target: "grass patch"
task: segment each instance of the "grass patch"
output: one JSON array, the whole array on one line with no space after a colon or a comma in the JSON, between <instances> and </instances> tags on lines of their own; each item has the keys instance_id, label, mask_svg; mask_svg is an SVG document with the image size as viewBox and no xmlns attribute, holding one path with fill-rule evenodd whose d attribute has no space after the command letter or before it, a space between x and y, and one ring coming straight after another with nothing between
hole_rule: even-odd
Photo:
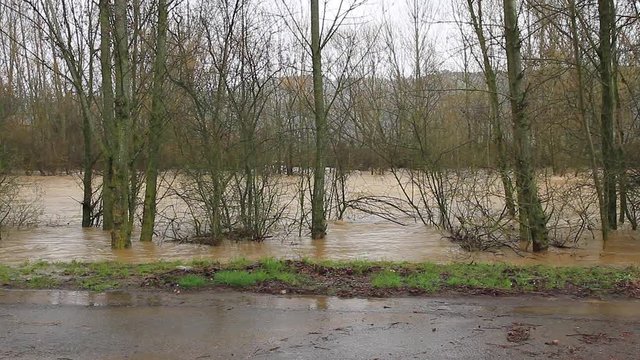
<instances>
[{"instance_id":1,"label":"grass patch","mask_svg":"<svg viewBox=\"0 0 640 360\"><path fill-rule=\"evenodd\" d=\"M377 262L364 259L357 259L348 261L330 260L315 261L306 259L308 260L302 260L309 264L315 264L324 267L334 269L344 270L349 269L355 274L359 274L359 275L368 273L375 269L383 267L392 264L387 262Z\"/></svg>"},{"instance_id":2,"label":"grass patch","mask_svg":"<svg viewBox=\"0 0 640 360\"><path fill-rule=\"evenodd\" d=\"M242 270L231 270L229 271L221 271L216 273L214 277L214 283L233 287L246 287L254 285L259 282L265 281L270 277L265 271L250 272Z\"/></svg>"},{"instance_id":3,"label":"grass patch","mask_svg":"<svg viewBox=\"0 0 640 360\"><path fill-rule=\"evenodd\" d=\"M301 284L301 279L299 275L291 272L279 271L280 266L269 265L270 271L264 270L251 271L243 270L224 270L215 273L213 280L215 284L241 288L252 286L265 281L277 281L291 285L296 285Z\"/></svg>"},{"instance_id":4,"label":"grass patch","mask_svg":"<svg viewBox=\"0 0 640 360\"><path fill-rule=\"evenodd\" d=\"M132 272L139 275L147 275L160 273L170 271L176 269L177 266L183 265L182 262L178 261L169 262L165 261L161 261L152 263L140 264L132 266ZM191 265L194 266L200 266L198 265ZM204 263L202 265L204 268Z\"/></svg>"},{"instance_id":5,"label":"grass patch","mask_svg":"<svg viewBox=\"0 0 640 360\"><path fill-rule=\"evenodd\" d=\"M13 268L3 265L0 264L0 285L7 284L9 284L16 279L17 275L17 269Z\"/></svg>"},{"instance_id":6,"label":"grass patch","mask_svg":"<svg viewBox=\"0 0 640 360\"><path fill-rule=\"evenodd\" d=\"M372 277L371 282L372 286L376 288L397 288L403 286L404 282L403 277L393 271L389 270L385 270L376 274Z\"/></svg>"},{"instance_id":7,"label":"grass patch","mask_svg":"<svg viewBox=\"0 0 640 360\"><path fill-rule=\"evenodd\" d=\"M230 261L226 266L228 269L239 270L243 270L250 266L253 262L243 257L239 257L241 258L235 258Z\"/></svg>"},{"instance_id":8,"label":"grass patch","mask_svg":"<svg viewBox=\"0 0 640 360\"><path fill-rule=\"evenodd\" d=\"M303 282L301 279L300 275L294 273L288 272L282 272L274 274L271 275L273 279L290 285L298 285L302 283Z\"/></svg>"},{"instance_id":9,"label":"grass patch","mask_svg":"<svg viewBox=\"0 0 640 360\"><path fill-rule=\"evenodd\" d=\"M446 279L445 284L450 287L465 287L485 289L491 289L506 290L511 289L513 284L506 266L501 264L492 265L488 264L462 265L464 264L453 264L448 267L447 271L442 274Z\"/></svg>"},{"instance_id":10,"label":"grass patch","mask_svg":"<svg viewBox=\"0 0 640 360\"><path fill-rule=\"evenodd\" d=\"M46 270L51 267L51 264L43 261L39 261L33 262L27 261L22 264L19 268L19 272L23 275L30 275L36 273L42 272Z\"/></svg>"},{"instance_id":11,"label":"grass patch","mask_svg":"<svg viewBox=\"0 0 640 360\"><path fill-rule=\"evenodd\" d=\"M26 287L36 289L49 289L58 287L60 285L59 281L55 278L51 276L47 275L38 275L27 279L26 282Z\"/></svg>"},{"instance_id":12,"label":"grass patch","mask_svg":"<svg viewBox=\"0 0 640 360\"><path fill-rule=\"evenodd\" d=\"M209 284L209 280L202 276L194 274L187 274L187 275L180 277L177 282L178 285L183 288L188 289L203 287Z\"/></svg>"},{"instance_id":13,"label":"grass patch","mask_svg":"<svg viewBox=\"0 0 640 360\"><path fill-rule=\"evenodd\" d=\"M99 292L116 289L120 286L119 282L111 280L102 280L94 278L89 278L87 279L81 280L79 285L81 289Z\"/></svg>"},{"instance_id":14,"label":"grass patch","mask_svg":"<svg viewBox=\"0 0 640 360\"><path fill-rule=\"evenodd\" d=\"M282 289L281 284L287 284L289 289L298 293L315 294L339 294L343 296L366 296L379 293L378 289L387 289L386 294L414 293L419 294L430 294L446 292L469 293L474 294L476 289L516 294L530 292L554 294L560 293L580 295L612 295L637 296L640 292L640 268L585 267L516 266L501 264L443 264L425 263L379 262L364 260L342 261L282 260L271 258L255 261L239 258L227 263L203 260L187 262L159 262L144 264L127 264L115 262L84 263L80 262L59 263L27 262L17 266L0 265L0 285L12 288L63 288L97 291L116 289L136 289L141 287L166 288L178 285L182 288L195 289L218 285L249 289L254 286L267 283L258 290L279 293Z\"/></svg>"},{"instance_id":15,"label":"grass patch","mask_svg":"<svg viewBox=\"0 0 640 360\"><path fill-rule=\"evenodd\" d=\"M423 273L412 274L406 278L406 285L412 288L416 288L424 291L428 293L432 293L436 292L441 288L442 284L442 280L439 272L421 272Z\"/></svg>"},{"instance_id":16,"label":"grass patch","mask_svg":"<svg viewBox=\"0 0 640 360\"><path fill-rule=\"evenodd\" d=\"M271 257L261 260L259 263L262 269L269 273L278 273L283 271L285 267L285 264L281 261Z\"/></svg>"}]
</instances>

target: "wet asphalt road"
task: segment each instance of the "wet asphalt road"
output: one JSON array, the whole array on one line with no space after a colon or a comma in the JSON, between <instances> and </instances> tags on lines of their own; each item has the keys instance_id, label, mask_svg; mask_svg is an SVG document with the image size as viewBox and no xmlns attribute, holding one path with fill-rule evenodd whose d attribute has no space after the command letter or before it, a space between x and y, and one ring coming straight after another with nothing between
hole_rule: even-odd
<instances>
[{"instance_id":1,"label":"wet asphalt road","mask_svg":"<svg viewBox=\"0 0 640 360\"><path fill-rule=\"evenodd\" d=\"M165 292L116 292L99 294L70 291L32 291L0 290L0 359L356 359L640 359L640 301L632 300L606 302L532 297L502 298L480 297L447 299L443 298L342 299L327 297L294 297L259 295L230 292L207 292L174 294Z\"/></svg>"}]
</instances>

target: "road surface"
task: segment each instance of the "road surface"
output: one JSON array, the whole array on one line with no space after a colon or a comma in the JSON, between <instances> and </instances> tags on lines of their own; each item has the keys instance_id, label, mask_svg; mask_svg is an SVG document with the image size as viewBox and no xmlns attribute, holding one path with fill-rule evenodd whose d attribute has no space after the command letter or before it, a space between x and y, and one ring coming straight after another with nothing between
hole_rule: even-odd
<instances>
[{"instance_id":1,"label":"road surface","mask_svg":"<svg viewBox=\"0 0 640 360\"><path fill-rule=\"evenodd\" d=\"M36 291L0 290L0 359L331 359L589 359L640 359L640 301L624 300L607 302L533 297L496 298L489 297L439 298L342 299L330 297L293 297L224 292L173 293L165 292L124 292L94 293L71 291Z\"/></svg>"}]
</instances>

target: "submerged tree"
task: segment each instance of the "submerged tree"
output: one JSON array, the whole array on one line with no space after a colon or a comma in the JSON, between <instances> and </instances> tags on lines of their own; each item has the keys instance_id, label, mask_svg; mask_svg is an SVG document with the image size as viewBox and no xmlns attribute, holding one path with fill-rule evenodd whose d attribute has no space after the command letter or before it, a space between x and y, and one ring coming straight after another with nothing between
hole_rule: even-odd
<instances>
[{"instance_id":1,"label":"submerged tree","mask_svg":"<svg viewBox=\"0 0 640 360\"><path fill-rule=\"evenodd\" d=\"M603 239L607 239L609 227L607 211L605 205L604 197L598 169L598 160L591 132L589 117L585 97L584 74L584 68L580 44L577 18L578 14L576 7L576 0L569 0L568 5L568 12L572 50L576 71L578 111L578 116L583 127L587 144L588 155L591 167L591 171L597 198Z\"/></svg>"},{"instance_id":2,"label":"submerged tree","mask_svg":"<svg viewBox=\"0 0 640 360\"><path fill-rule=\"evenodd\" d=\"M327 226L326 221L324 201L325 193L325 159L326 155L328 130L327 129L327 115L325 109L322 63L322 48L320 36L320 23L319 19L320 13L318 0L311 0L311 44L313 75L313 89L315 124L315 143L314 180L312 202L312 219L311 232L312 238L317 239L324 238Z\"/></svg>"},{"instance_id":3,"label":"submerged tree","mask_svg":"<svg viewBox=\"0 0 640 360\"><path fill-rule=\"evenodd\" d=\"M132 226L130 214L130 197L131 193L130 178L130 168L133 134L133 124L131 114L131 71L129 55L129 35L127 29L127 0L114 0L113 26L115 81L115 99L114 136L113 157L113 176L111 189L113 197L113 228L111 232L112 248L126 248L131 246L131 236Z\"/></svg>"},{"instance_id":4,"label":"submerged tree","mask_svg":"<svg viewBox=\"0 0 640 360\"><path fill-rule=\"evenodd\" d=\"M601 122L602 154L604 167L603 186L603 202L607 215L607 224L601 224L612 229L617 229L617 197L616 186L617 156L615 147L614 130L615 99L614 88L614 79L615 75L613 71L614 53L612 39L615 28L614 10L615 6L613 0L598 0L599 28L599 47L597 52L599 60L598 67L602 91L601 102Z\"/></svg>"},{"instance_id":5,"label":"submerged tree","mask_svg":"<svg viewBox=\"0 0 640 360\"><path fill-rule=\"evenodd\" d=\"M548 234L546 226L547 219L538 196L538 190L533 163L533 157L531 133L531 123L526 112L526 94L524 90L524 74L522 63L521 47L522 43L518 23L516 0L504 0L504 16L509 87L516 160L515 164L520 233L520 239L532 244L533 251L545 251L548 247Z\"/></svg>"},{"instance_id":6,"label":"submerged tree","mask_svg":"<svg viewBox=\"0 0 640 360\"><path fill-rule=\"evenodd\" d=\"M82 210L82 227L88 227L93 226L96 219L96 204L93 197L94 166L98 158L94 153L94 133L95 115L92 110L94 96L90 89L93 87L94 59L88 51L94 44L96 37L95 29L92 22L85 24L81 16L82 11L93 15L93 9L90 4L80 7L71 0L62 0L55 5L49 0L28 0L33 15L33 21L37 24L43 24L39 32L42 37L45 33L51 43L54 54L51 66L46 64L45 55L38 56L38 61L45 66L54 68L54 76L60 76L57 72L62 71L57 62L56 52L65 64L66 72L61 76L70 83L76 93L75 97L79 105L82 122L83 148L82 187L83 191Z\"/></svg>"},{"instance_id":7,"label":"submerged tree","mask_svg":"<svg viewBox=\"0 0 640 360\"><path fill-rule=\"evenodd\" d=\"M113 210L114 199L113 190L113 176L115 136L114 117L114 101L112 69L113 64L112 59L111 45L112 41L111 30L111 6L108 0L99 0L99 9L100 49L99 53L101 70L102 119L101 123L105 150L103 156L104 167L102 183L103 219L103 230L112 230L114 225Z\"/></svg>"},{"instance_id":8,"label":"submerged tree","mask_svg":"<svg viewBox=\"0 0 640 360\"><path fill-rule=\"evenodd\" d=\"M147 161L145 194L143 208L143 212L142 227L140 237L140 241L151 241L153 236L154 226L156 215L158 168L159 155L161 140L166 113L164 102L164 82L166 75L167 41L168 17L168 5L167 0L158 0L157 18L156 47L156 54L153 71L152 107L149 123L147 146Z\"/></svg>"},{"instance_id":9,"label":"submerged tree","mask_svg":"<svg viewBox=\"0 0 640 360\"><path fill-rule=\"evenodd\" d=\"M489 114L490 125L493 131L493 137L497 150L497 160L498 170L503 187L505 198L505 203L510 216L514 218L516 214L513 193L513 187L511 179L508 172L509 160L507 152L500 114L500 105L497 76L495 71L491 62L489 46L485 34L482 0L477 0L477 5L475 0L467 0L467 8L473 28L477 38L481 59L480 63L487 87L489 102L490 116Z\"/></svg>"}]
</instances>

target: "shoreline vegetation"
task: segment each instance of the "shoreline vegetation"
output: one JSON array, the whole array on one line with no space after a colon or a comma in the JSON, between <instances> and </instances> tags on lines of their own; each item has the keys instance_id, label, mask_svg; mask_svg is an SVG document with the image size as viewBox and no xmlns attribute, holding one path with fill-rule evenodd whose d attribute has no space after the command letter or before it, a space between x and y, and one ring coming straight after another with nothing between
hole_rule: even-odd
<instances>
[{"instance_id":1,"label":"shoreline vegetation","mask_svg":"<svg viewBox=\"0 0 640 360\"><path fill-rule=\"evenodd\" d=\"M479 295L501 296L506 295L531 295L552 296L561 295L592 298L615 297L640 299L640 267L555 267L542 265L522 266L503 264L463 263L440 264L355 260L345 261L285 260L266 258L256 261L239 258L226 263L205 260L183 261L164 261L140 264L132 264L117 262L28 262L15 266L0 265L0 289L60 289L93 291L132 290L157 290L174 292L231 289L250 292L275 294L324 295L352 298L361 297L427 296L454 295L468 296Z\"/></svg>"}]
</instances>

